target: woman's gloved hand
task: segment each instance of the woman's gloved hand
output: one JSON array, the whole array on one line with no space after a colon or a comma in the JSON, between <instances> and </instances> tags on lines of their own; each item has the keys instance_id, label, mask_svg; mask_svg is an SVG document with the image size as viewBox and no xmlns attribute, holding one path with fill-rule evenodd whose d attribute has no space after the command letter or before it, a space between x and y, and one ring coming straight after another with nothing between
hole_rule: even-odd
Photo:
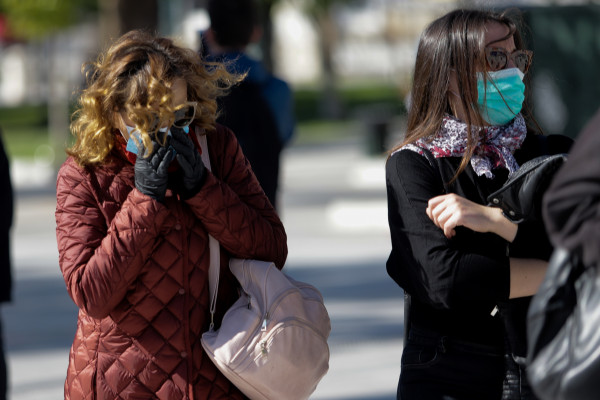
<instances>
[{"instance_id":1,"label":"woman's gloved hand","mask_svg":"<svg viewBox=\"0 0 600 400\"><path fill-rule=\"evenodd\" d=\"M183 173L183 179L182 191L180 195L183 200L188 199L196 195L203 185L206 173L206 169L201 159L201 155L195 147L193 142L185 132L181 128L171 127L171 139L170 144L175 150L177 154L176 158L180 166Z\"/></svg>"},{"instance_id":2,"label":"woman's gloved hand","mask_svg":"<svg viewBox=\"0 0 600 400\"><path fill-rule=\"evenodd\" d=\"M174 151L170 148L159 145L156 141L153 141L153 153L147 157L139 156L145 152L140 150L134 167L135 175L135 186L141 192L161 202L165 201L164 200L168 182L168 168L174 157Z\"/></svg>"}]
</instances>

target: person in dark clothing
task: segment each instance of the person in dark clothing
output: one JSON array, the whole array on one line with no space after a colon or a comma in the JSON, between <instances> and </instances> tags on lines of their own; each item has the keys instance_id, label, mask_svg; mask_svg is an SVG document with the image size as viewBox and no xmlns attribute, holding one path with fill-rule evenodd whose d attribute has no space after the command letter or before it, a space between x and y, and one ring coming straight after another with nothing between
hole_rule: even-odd
<instances>
[{"instance_id":1,"label":"person in dark clothing","mask_svg":"<svg viewBox=\"0 0 600 400\"><path fill-rule=\"evenodd\" d=\"M597 336L599 293L598 275L600 262L600 248L598 244L600 236L600 157L600 108L577 137L566 161L555 175L544 195L541 210L542 216L549 236L556 249L552 257L547 274L538 293L533 299L527 318L528 338L528 375L537 394L544 400L573 399L597 399L600 388L598 379L600 343Z\"/></svg>"},{"instance_id":2,"label":"person in dark clothing","mask_svg":"<svg viewBox=\"0 0 600 400\"><path fill-rule=\"evenodd\" d=\"M484 399L515 399L505 396L505 325L497 306L512 299L524 299L535 293L545 273L551 249L540 221L517 225L504 216L499 208L487 206L487 196L500 188L522 163L540 155L543 148L551 147L545 137L537 134L523 106L526 92L523 80L531 64L532 53L525 49L514 21L505 14L475 10L456 10L432 22L424 31L419 42L405 140L391 151L386 167L388 214L392 248L387 264L388 274L410 295L408 330L401 362L401 371L397 396L401 400Z\"/></svg>"},{"instance_id":3,"label":"person in dark clothing","mask_svg":"<svg viewBox=\"0 0 600 400\"><path fill-rule=\"evenodd\" d=\"M569 155L569 160L557 174L553 181L544 198L543 215L550 238L555 245L574 252L581 252L583 265L597 265L600 261L600 247L598 243L600 236L600 216L598 212L600 195L600 159L598 155L600 148L600 110L598 110L579 136Z\"/></svg>"},{"instance_id":4,"label":"person in dark clothing","mask_svg":"<svg viewBox=\"0 0 600 400\"><path fill-rule=\"evenodd\" d=\"M260 62L251 58L246 52L247 46L259 39L261 31L258 14L258 6L254 0L211 0L208 4L208 11L211 23L210 27L202 36L202 44L201 52L207 60L225 63L231 73L248 75L238 86L232 88L228 96L221 98L219 102L220 115L217 121L233 130L261 185L272 205L276 206L281 154L283 148L292 138L295 126L292 91L287 83L271 74Z\"/></svg>"},{"instance_id":5,"label":"person in dark clothing","mask_svg":"<svg viewBox=\"0 0 600 400\"><path fill-rule=\"evenodd\" d=\"M12 224L13 214L13 197L12 186L10 177L9 162L4 147L2 139L2 133L0 129L0 208L2 211L0 214L0 304L11 300L12 288L11 263L10 252L10 229ZM2 326L2 320L0 314L0 400L7 399L8 380L7 368L4 349Z\"/></svg>"}]
</instances>

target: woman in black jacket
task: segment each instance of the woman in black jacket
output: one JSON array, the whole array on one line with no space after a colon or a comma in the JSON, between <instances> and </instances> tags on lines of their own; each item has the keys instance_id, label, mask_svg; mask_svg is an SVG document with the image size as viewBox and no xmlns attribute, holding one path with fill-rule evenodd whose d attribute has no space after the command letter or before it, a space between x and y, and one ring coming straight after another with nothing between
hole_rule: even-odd
<instances>
[{"instance_id":1,"label":"woman in black jacket","mask_svg":"<svg viewBox=\"0 0 600 400\"><path fill-rule=\"evenodd\" d=\"M502 399L505 373L505 327L496 307L510 300L534 295L544 275L551 250L540 221L517 225L503 215L501 209L487 205L487 196L502 186L523 162L541 154L541 147L552 148L553 142L533 133L526 111L521 112L527 92L523 80L531 64L532 53L524 49L522 39L514 22L507 15L473 10L456 10L432 22L422 34L418 48L405 141L392 151L386 167L389 221L392 249L387 265L388 274L410 295L410 324L402 357L398 399Z\"/></svg>"}]
</instances>

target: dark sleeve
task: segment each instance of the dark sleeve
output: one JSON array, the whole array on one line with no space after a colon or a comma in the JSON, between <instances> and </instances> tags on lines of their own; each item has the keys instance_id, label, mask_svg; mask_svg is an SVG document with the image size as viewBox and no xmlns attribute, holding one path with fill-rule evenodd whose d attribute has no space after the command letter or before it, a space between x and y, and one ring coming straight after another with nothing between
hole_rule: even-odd
<instances>
[{"instance_id":1,"label":"dark sleeve","mask_svg":"<svg viewBox=\"0 0 600 400\"><path fill-rule=\"evenodd\" d=\"M533 198L536 203L534 210L538 210L526 221L519 223L519 228L516 237L510 245L510 253L511 257L522 258L533 258L545 260L549 260L554 248L551 243L547 232L541 217L542 201L543 193L539 193L539 202L537 194ZM515 157L520 165L540 156L561 154L568 153L572 147L573 143L573 139L567 136L555 134L549 135L537 135L529 133L526 138L521 148L515 152Z\"/></svg>"},{"instance_id":2,"label":"dark sleeve","mask_svg":"<svg viewBox=\"0 0 600 400\"><path fill-rule=\"evenodd\" d=\"M545 228L541 220L535 220L533 221L525 221L519 224L517 234L510 246L510 256L517 258L532 258L544 260L549 260L553 251L553 247L549 239Z\"/></svg>"},{"instance_id":3,"label":"dark sleeve","mask_svg":"<svg viewBox=\"0 0 600 400\"><path fill-rule=\"evenodd\" d=\"M460 235L476 234L469 230L458 230L454 239L447 239L442 232L427 216L425 212L429 198L444 194L443 185L436 170L431 166L426 158L410 150L404 150L394 154L388 161L386 168L386 180L388 196L388 214L392 243L392 252L387 264L388 272L403 288L422 302L430 304L435 308L473 307L474 301L481 307L491 310L499 299L507 299L509 292L509 278L508 257L491 257L479 249L457 244L461 242Z\"/></svg>"},{"instance_id":4,"label":"dark sleeve","mask_svg":"<svg viewBox=\"0 0 600 400\"><path fill-rule=\"evenodd\" d=\"M10 174L9 162L2 142L2 138L0 135L0 211L0 241L0 302L11 300L11 286L12 281L11 272L10 245L10 230L13 218L13 195Z\"/></svg>"},{"instance_id":5,"label":"dark sleeve","mask_svg":"<svg viewBox=\"0 0 600 400\"><path fill-rule=\"evenodd\" d=\"M600 235L600 110L588 124L584 130L579 136L569 155L569 159L557 174L544 198L543 207L543 216L551 239L554 245L572 250L580 248L583 252L584 262L589 263L597 262L600 258L600 246L597 245Z\"/></svg>"}]
</instances>

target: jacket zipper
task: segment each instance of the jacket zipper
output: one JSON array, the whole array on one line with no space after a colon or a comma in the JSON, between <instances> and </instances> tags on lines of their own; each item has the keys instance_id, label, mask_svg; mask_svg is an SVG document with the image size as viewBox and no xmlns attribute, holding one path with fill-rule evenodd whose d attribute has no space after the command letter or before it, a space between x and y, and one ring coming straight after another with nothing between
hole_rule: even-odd
<instances>
[{"instance_id":1,"label":"jacket zipper","mask_svg":"<svg viewBox=\"0 0 600 400\"><path fill-rule=\"evenodd\" d=\"M182 282L184 291L183 308L183 317L182 326L184 330L184 343L186 356L187 372L187 386L186 390L188 399L194 400L194 395L192 379L192 373L193 369L192 356L189 333L189 312L188 308L189 288L189 267L188 263L189 255L188 236L186 226L183 220L183 207L181 206L179 194L177 194L177 205L176 205L179 217L178 223L180 224L181 228L180 233L182 237Z\"/></svg>"}]
</instances>

